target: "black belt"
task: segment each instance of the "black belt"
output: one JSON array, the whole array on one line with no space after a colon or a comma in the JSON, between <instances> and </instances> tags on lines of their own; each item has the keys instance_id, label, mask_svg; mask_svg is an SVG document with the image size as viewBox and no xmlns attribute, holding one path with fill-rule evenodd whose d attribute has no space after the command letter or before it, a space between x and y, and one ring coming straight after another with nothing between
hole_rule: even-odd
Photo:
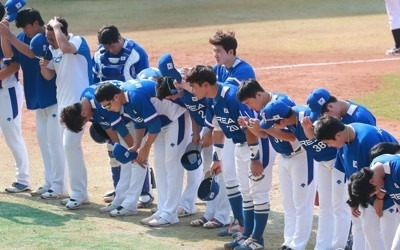
<instances>
[{"instance_id":1,"label":"black belt","mask_svg":"<svg viewBox=\"0 0 400 250\"><path fill-rule=\"evenodd\" d=\"M297 153L300 152L302 147L301 146L299 147L294 151L290 153L286 154L284 154L282 155L288 156L292 156L292 155Z\"/></svg>"}]
</instances>

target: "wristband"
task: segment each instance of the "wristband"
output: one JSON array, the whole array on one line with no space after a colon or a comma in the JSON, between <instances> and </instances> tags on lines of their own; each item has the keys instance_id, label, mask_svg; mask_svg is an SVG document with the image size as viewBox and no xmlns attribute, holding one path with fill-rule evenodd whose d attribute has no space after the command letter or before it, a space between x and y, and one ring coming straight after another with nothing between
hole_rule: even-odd
<instances>
[{"instance_id":1,"label":"wristband","mask_svg":"<svg viewBox=\"0 0 400 250\"><path fill-rule=\"evenodd\" d=\"M253 160L259 160L260 158L259 148L259 144L258 143L256 144L249 145L250 153L250 159Z\"/></svg>"},{"instance_id":2,"label":"wristband","mask_svg":"<svg viewBox=\"0 0 400 250\"><path fill-rule=\"evenodd\" d=\"M214 144L213 147L213 161L220 161L222 158L222 154L223 144Z\"/></svg>"}]
</instances>

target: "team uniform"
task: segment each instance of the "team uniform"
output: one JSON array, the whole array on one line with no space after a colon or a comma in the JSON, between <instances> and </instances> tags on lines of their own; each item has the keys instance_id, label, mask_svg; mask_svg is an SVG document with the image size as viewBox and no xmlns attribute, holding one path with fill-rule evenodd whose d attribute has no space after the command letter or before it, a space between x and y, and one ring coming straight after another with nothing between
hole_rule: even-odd
<instances>
[{"instance_id":1,"label":"team uniform","mask_svg":"<svg viewBox=\"0 0 400 250\"><path fill-rule=\"evenodd\" d=\"M128 212L123 211L125 210L134 214L137 209L137 204L140 194L143 194L144 190L149 188L149 185L147 177L147 171L148 167L143 168L137 163L130 162L126 164L122 164L121 171L121 178L116 186L116 195L110 206L100 211L105 212L110 212L112 216L124 215ZM100 124L105 129L111 128L117 131L119 135L125 136L129 133L133 134L133 125L131 121L127 124L122 120L119 119L120 114L116 112L112 112L102 108L100 103L95 100L94 93L96 89L102 82L92 85L83 92L81 99L84 98L90 102L93 112L92 122ZM124 82L118 81L112 81L113 84L119 87ZM120 137L121 144L128 148L130 147ZM110 121L121 120L119 123L111 124Z\"/></svg>"},{"instance_id":2,"label":"team uniform","mask_svg":"<svg viewBox=\"0 0 400 250\"><path fill-rule=\"evenodd\" d=\"M243 221L242 204L242 198L237 186L239 185L235 170L233 164L224 164L225 171L223 177L225 181L228 197L233 213L234 221L227 229L219 232L219 236L223 236L231 234L239 228L241 223L237 223L237 221ZM217 82L226 84L230 84L234 86L239 86L240 82L251 78L255 78L255 74L254 70L250 64L240 58L236 57L235 61L229 69L224 65L220 65L216 64L213 66L213 70L216 74ZM233 146L232 141L226 140L225 141L223 149L223 154L230 154L233 152L228 148ZM220 130L219 126L216 125L214 131ZM208 111L210 115L210 122L212 117L212 111ZM214 119L213 124L218 124ZM236 208L233 206L237 206Z\"/></svg>"},{"instance_id":3,"label":"team uniform","mask_svg":"<svg viewBox=\"0 0 400 250\"><path fill-rule=\"evenodd\" d=\"M271 187L272 175L272 166L275 156L274 152L270 150L269 139L263 139L256 145L250 145L257 149L259 153L259 157L252 160L261 160L264 170L261 177L253 176L250 170L251 152L244 133L237 121L241 112L252 112L236 99L237 86L229 84L218 84L219 86L217 97L210 99L209 109L206 116L206 124L211 127L213 126L212 119L215 115L215 118L226 137L225 143L230 140L235 144L233 153L224 151L223 154L227 153L234 156L234 162L227 162L223 162L223 171L228 194L234 215L241 212L243 208L244 222L244 229L243 234L238 235L234 241L226 244L225 247L239 249L245 249L254 244L260 247L264 245L263 234L267 222L270 207L269 192ZM241 198L240 193L242 197L242 205L235 203ZM236 172L236 176L233 175L228 172ZM235 166L235 170L230 169L230 166ZM234 178L227 179L228 174Z\"/></svg>"},{"instance_id":4,"label":"team uniform","mask_svg":"<svg viewBox=\"0 0 400 250\"><path fill-rule=\"evenodd\" d=\"M144 49L138 44L134 41L130 39L124 39L124 43L123 47L120 52L116 55L109 53L101 44L100 46L94 55L92 60L93 62L93 67L94 81L97 82L111 80L115 80L126 81L131 79L135 79L138 73L144 69L149 68L148 56Z\"/></svg>"},{"instance_id":5,"label":"team uniform","mask_svg":"<svg viewBox=\"0 0 400 250\"><path fill-rule=\"evenodd\" d=\"M64 108L79 101L82 93L93 81L91 60L89 47L84 38L79 36L75 36L69 33L69 42L75 46L76 50L76 54L64 54L59 48L55 49L50 46L53 57L47 67L55 71L57 75L56 81L57 89L58 113ZM81 142L83 131L76 133L64 128L62 130L63 146L65 151L70 181L70 185L72 192L66 207L72 209L77 208L83 202L89 202L87 190L87 173L82 150Z\"/></svg>"},{"instance_id":6,"label":"team uniform","mask_svg":"<svg viewBox=\"0 0 400 250\"><path fill-rule=\"evenodd\" d=\"M391 197L398 207L400 204L400 174L399 176L400 170L400 155L398 154L392 155L388 154L384 154L377 157L372 160L371 166L378 162L383 164L383 168L385 173L383 190L384 189L387 195ZM388 227L382 227L382 234L384 235L388 234L391 235L396 231L393 242L391 246L385 245L386 249L390 249L394 250L400 248L400 228L399 223L392 222Z\"/></svg>"},{"instance_id":7,"label":"team uniform","mask_svg":"<svg viewBox=\"0 0 400 250\"><path fill-rule=\"evenodd\" d=\"M14 157L16 166L16 182L23 185L30 186L29 162L27 149L22 133L21 122L23 98L23 89L17 78L18 72L15 73L0 81L0 106L2 111L0 113L0 127L3 133L7 145L10 149ZM1 49L0 52L0 68L3 69L7 67L4 62L4 56Z\"/></svg>"},{"instance_id":8,"label":"team uniform","mask_svg":"<svg viewBox=\"0 0 400 250\"><path fill-rule=\"evenodd\" d=\"M229 224L230 223L230 219L229 215L230 211L230 207L227 196L225 184L223 180L218 178L218 182L220 187L219 193L215 199L206 202L206 207L204 215L198 220L202 221L198 223L204 223L206 228L213 227L211 224L217 224L217 226ZM197 123L200 127L204 128L205 124L206 110L206 98L199 100L191 93L185 90L181 99L185 105L188 110L193 122ZM198 168L200 173L196 175L200 177L201 182L201 171L207 172L203 170L211 169L210 168L212 161L212 147L211 146L207 147L203 147L201 154L203 162L201 166ZM199 186L200 182L194 182L197 183L197 187ZM230 155L226 154L224 154L228 157L232 157ZM194 193L194 198L196 198L196 193ZM206 221L206 222L202 220L203 217ZM201 130L204 132L204 129ZM224 158L221 160L224 161Z\"/></svg>"},{"instance_id":9,"label":"team uniform","mask_svg":"<svg viewBox=\"0 0 400 250\"><path fill-rule=\"evenodd\" d=\"M156 97L155 88L156 82L149 80L131 80L124 83L121 87L127 101L121 110L123 117L133 121L135 129L147 129L148 134L158 134L156 139L153 144L155 157L154 158L155 174L158 190L158 209L156 213L140 222L154 226L160 226L164 225L175 224L179 222L176 211L179 204L180 195L176 195L182 193L183 177L183 167L181 166L180 159L184 152L189 141L186 135L190 134L190 119L186 109L183 104L179 104L169 100L160 100Z\"/></svg>"},{"instance_id":10,"label":"team uniform","mask_svg":"<svg viewBox=\"0 0 400 250\"><path fill-rule=\"evenodd\" d=\"M144 49L134 41L130 39L124 39L124 43L120 52L116 56L106 50L103 45L100 45L98 49L95 53L92 59L94 80L95 83L103 81L114 80L118 80L123 82L131 79L135 79L139 72L149 67L148 56ZM106 142L106 147L109 155L114 188L115 188L120 178L121 165L114 157L112 153L113 144ZM149 199L153 199L150 193L150 187L148 183L148 175L146 179L147 190L142 190L142 195L149 195ZM145 200L141 201L145 203Z\"/></svg>"},{"instance_id":11,"label":"team uniform","mask_svg":"<svg viewBox=\"0 0 400 250\"><path fill-rule=\"evenodd\" d=\"M36 110L36 134L41 154L44 167L44 182L38 190L40 195L50 189L60 194L67 194L67 190L65 180L65 157L63 149L61 136L53 136L60 133L59 116L56 95L56 89L55 78L47 80L42 76L39 64L39 59L35 58L30 58L18 51L14 51L16 59L21 66L23 75L23 84L27 110ZM16 38L29 46L31 39L25 33L21 32Z\"/></svg>"},{"instance_id":12,"label":"team uniform","mask_svg":"<svg viewBox=\"0 0 400 250\"><path fill-rule=\"evenodd\" d=\"M368 206L368 208L361 208L360 223L353 223L353 249L357 250L360 249L382 249L382 246L390 246L393 240L394 232L383 235L381 229L388 227L394 222L398 222L398 216L394 202L389 198L385 197L383 209L383 216L379 218L373 206ZM372 147L380 142L393 142L397 143L397 141L391 134L386 131L371 125L359 123L351 123L349 126L354 130L355 134L354 140L344 145L341 157L341 161L342 165L335 166L345 173L347 179L354 173L364 167L369 165L369 152ZM365 244L365 240L367 241L367 245ZM390 250L390 247L385 248Z\"/></svg>"}]
</instances>

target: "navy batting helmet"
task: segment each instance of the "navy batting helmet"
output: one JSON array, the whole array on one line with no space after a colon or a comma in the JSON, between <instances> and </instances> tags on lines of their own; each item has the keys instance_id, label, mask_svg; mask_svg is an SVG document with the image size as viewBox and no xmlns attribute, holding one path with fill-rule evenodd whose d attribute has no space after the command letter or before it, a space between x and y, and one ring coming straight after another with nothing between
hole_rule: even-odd
<instances>
[{"instance_id":1,"label":"navy batting helmet","mask_svg":"<svg viewBox=\"0 0 400 250\"><path fill-rule=\"evenodd\" d=\"M89 129L90 135L93 140L98 143L105 143L108 139L109 141L109 137L107 133L99 123L92 123Z\"/></svg>"},{"instance_id":2,"label":"navy batting helmet","mask_svg":"<svg viewBox=\"0 0 400 250\"><path fill-rule=\"evenodd\" d=\"M186 148L185 152L181 158L181 163L184 168L189 171L191 171L196 169L202 164L202 160L201 153L202 147L201 143L197 144L191 141Z\"/></svg>"},{"instance_id":3,"label":"navy batting helmet","mask_svg":"<svg viewBox=\"0 0 400 250\"><path fill-rule=\"evenodd\" d=\"M218 195L219 191L219 185L217 181L216 180L215 176L213 177L207 178L202 181L199 187L198 192L198 198L203 201L210 201L214 199Z\"/></svg>"}]
</instances>

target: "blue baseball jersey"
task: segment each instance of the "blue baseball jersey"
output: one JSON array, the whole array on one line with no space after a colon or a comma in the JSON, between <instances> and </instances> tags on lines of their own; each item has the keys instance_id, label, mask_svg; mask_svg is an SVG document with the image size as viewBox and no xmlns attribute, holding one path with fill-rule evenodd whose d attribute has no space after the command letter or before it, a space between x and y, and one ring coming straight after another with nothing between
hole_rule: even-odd
<instances>
[{"instance_id":1,"label":"blue baseball jersey","mask_svg":"<svg viewBox=\"0 0 400 250\"><path fill-rule=\"evenodd\" d=\"M376 119L372 113L365 107L359 104L350 101L346 101L349 103L349 108L346 114L342 117L341 122L345 124L348 124L356 122L360 123L369 124L375 126L376 126Z\"/></svg>"},{"instance_id":2,"label":"blue baseball jersey","mask_svg":"<svg viewBox=\"0 0 400 250\"><path fill-rule=\"evenodd\" d=\"M13 48L15 59L20 65L22 69L23 76L23 80L24 92L26 103L27 109L31 110L42 109L53 105L57 103L56 94L56 77L54 77L50 80L47 80L42 76L38 58L31 58L26 56ZM17 37L17 39L28 45L30 44L31 38L22 32Z\"/></svg>"},{"instance_id":3,"label":"blue baseball jersey","mask_svg":"<svg viewBox=\"0 0 400 250\"><path fill-rule=\"evenodd\" d=\"M99 102L97 102L94 96L95 91L99 85L100 85L104 82L100 82L92 85L85 89L81 96L81 99L85 98L89 101L93 111L92 122L98 123L105 129L111 128L119 133L122 137L126 136L129 132L125 125L124 121L119 119L120 115L119 113L107 110L103 108ZM124 82L116 81L110 81L115 85L119 87ZM116 121L118 121L117 123L111 124Z\"/></svg>"},{"instance_id":4,"label":"blue baseball jersey","mask_svg":"<svg viewBox=\"0 0 400 250\"><path fill-rule=\"evenodd\" d=\"M92 59L93 63L93 68L94 82L104 81L109 80L115 80L126 81L131 79L135 79L138 73L144 69L149 68L148 56L145 50L138 44L134 41L130 39L124 39L124 43L122 48L120 52L116 55L109 53L101 44Z\"/></svg>"},{"instance_id":5,"label":"blue baseball jersey","mask_svg":"<svg viewBox=\"0 0 400 250\"><path fill-rule=\"evenodd\" d=\"M214 98L209 98L209 102L207 103L207 107L206 122L207 126L212 127L212 119L214 115L226 137L230 139L235 143L242 143L246 142L246 138L244 132L238 123L239 116L241 116L239 111L244 110L249 113L252 111L236 99L237 87L231 84L227 84L217 83L219 86L217 96Z\"/></svg>"},{"instance_id":6,"label":"blue baseball jersey","mask_svg":"<svg viewBox=\"0 0 400 250\"><path fill-rule=\"evenodd\" d=\"M359 104L350 101L346 101L349 103L349 107L345 115L342 117L341 122L345 124L348 124L357 122L371 125L376 126L376 119L372 113L365 107ZM338 149L337 157L335 163L335 168L339 170L344 172L344 169L342 160L341 156L343 148L339 148L341 149Z\"/></svg>"},{"instance_id":7,"label":"blue baseball jersey","mask_svg":"<svg viewBox=\"0 0 400 250\"><path fill-rule=\"evenodd\" d=\"M254 70L251 65L237 57L235 61L232 66L233 67L227 68L223 65L219 65L217 64L213 66L213 69L216 74L217 78L217 82L226 83L232 84L237 86L240 85L241 81L251 79L255 79L255 74Z\"/></svg>"},{"instance_id":8,"label":"blue baseball jersey","mask_svg":"<svg viewBox=\"0 0 400 250\"><path fill-rule=\"evenodd\" d=\"M120 112L123 117L134 122L134 128L143 128L147 129L148 133L153 134L159 133L162 127L169 125L173 121L182 119L183 115L186 111L185 105L169 100L159 100L156 96L155 88L156 82L149 80L130 80L123 83L120 88L124 94L127 102L122 107ZM178 135L178 144L180 142L183 135Z\"/></svg>"},{"instance_id":9,"label":"blue baseball jersey","mask_svg":"<svg viewBox=\"0 0 400 250\"><path fill-rule=\"evenodd\" d=\"M358 123L351 123L350 125L353 129L355 133L355 137L353 141L349 143L344 144L342 153L341 157L343 165L343 169L338 169L344 172L347 179L354 173L360 170L364 167L369 166L369 153L371 148L377 144L381 142L390 142L399 143L389 132L374 126L368 124Z\"/></svg>"},{"instance_id":10,"label":"blue baseball jersey","mask_svg":"<svg viewBox=\"0 0 400 250\"><path fill-rule=\"evenodd\" d=\"M398 205L400 205L400 155L396 154L392 155L393 154L383 154L373 159L371 166L378 162L382 163L384 170L385 174L384 183L383 189L386 191L389 196L385 195L383 208L386 209L392 206L394 201ZM375 196L369 201L372 206Z\"/></svg>"},{"instance_id":11,"label":"blue baseball jersey","mask_svg":"<svg viewBox=\"0 0 400 250\"><path fill-rule=\"evenodd\" d=\"M292 125L288 126L289 130L292 131L303 147L307 152L311 153L312 157L318 162L323 161L328 161L336 158L337 150L336 148L328 147L324 142L318 141L314 138L312 139L308 139L301 124L303 117L310 116L311 110L308 106L301 105L303 106L297 106L291 107L296 116L297 120L296 125Z\"/></svg>"},{"instance_id":12,"label":"blue baseball jersey","mask_svg":"<svg viewBox=\"0 0 400 250\"><path fill-rule=\"evenodd\" d=\"M204 98L200 100L197 99L196 96L189 92L185 90L184 91L183 96L180 98L188 110L190 115L195 122L201 127L203 127L205 122L207 108L206 107L206 98Z\"/></svg>"}]
</instances>

